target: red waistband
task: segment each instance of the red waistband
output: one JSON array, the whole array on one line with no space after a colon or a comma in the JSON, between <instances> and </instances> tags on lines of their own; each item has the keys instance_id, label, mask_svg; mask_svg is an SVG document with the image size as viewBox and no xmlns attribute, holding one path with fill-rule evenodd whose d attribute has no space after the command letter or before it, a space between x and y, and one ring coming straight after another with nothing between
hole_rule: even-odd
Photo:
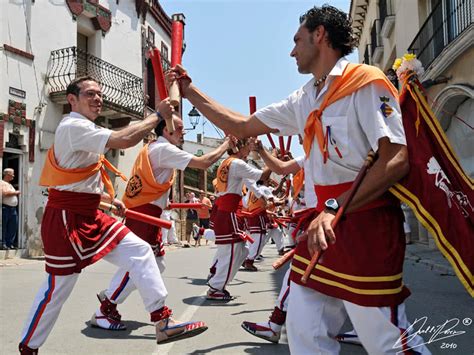
<instances>
[{"instance_id":1,"label":"red waistband","mask_svg":"<svg viewBox=\"0 0 474 355\"><path fill-rule=\"evenodd\" d=\"M226 194L219 197L216 203L218 207L218 210L222 211L231 212L235 212L239 209L239 205L241 201L241 196L238 194Z\"/></svg>"},{"instance_id":2,"label":"red waistband","mask_svg":"<svg viewBox=\"0 0 474 355\"><path fill-rule=\"evenodd\" d=\"M49 189L49 193L48 198L47 207L68 210L68 211L82 215L90 216L94 216L98 208L101 199L101 195L97 194L86 193L66 191L62 191L54 189Z\"/></svg>"},{"instance_id":3,"label":"red waistband","mask_svg":"<svg viewBox=\"0 0 474 355\"><path fill-rule=\"evenodd\" d=\"M316 208L317 212L322 212L325 208L325 200L332 198L336 198L348 190L352 186L352 182L347 182L349 183L345 183L334 185L328 185L324 186L320 185L314 185L315 192L317 197L317 204ZM396 205L400 203L398 201L392 194L386 193L375 200L357 209L357 212L363 211L389 205Z\"/></svg>"}]
</instances>

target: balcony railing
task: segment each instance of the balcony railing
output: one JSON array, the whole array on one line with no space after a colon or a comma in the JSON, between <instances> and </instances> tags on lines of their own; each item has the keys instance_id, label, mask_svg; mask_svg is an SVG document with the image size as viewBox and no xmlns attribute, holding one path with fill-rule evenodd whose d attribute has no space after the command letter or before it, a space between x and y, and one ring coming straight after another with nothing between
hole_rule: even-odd
<instances>
[{"instance_id":1,"label":"balcony railing","mask_svg":"<svg viewBox=\"0 0 474 355\"><path fill-rule=\"evenodd\" d=\"M371 53L372 63L378 63L380 60L383 53L383 44L382 39L380 35L380 20L376 19L373 24L371 31Z\"/></svg>"},{"instance_id":2,"label":"balcony railing","mask_svg":"<svg viewBox=\"0 0 474 355\"><path fill-rule=\"evenodd\" d=\"M472 0L440 0L436 5L411 44L408 49L412 52L416 54L418 59L422 62L423 66L426 68L438 57L445 47L462 34L473 22L473 7Z\"/></svg>"},{"instance_id":3,"label":"balcony railing","mask_svg":"<svg viewBox=\"0 0 474 355\"><path fill-rule=\"evenodd\" d=\"M392 2L392 0L379 0L380 25L381 31L381 35L387 38L392 29L395 22L395 14Z\"/></svg>"},{"instance_id":4,"label":"balcony railing","mask_svg":"<svg viewBox=\"0 0 474 355\"><path fill-rule=\"evenodd\" d=\"M68 47L51 52L50 61L51 65L47 78L50 89L50 95L53 96L63 95L69 83L77 77L88 75L94 77L101 85L103 93L104 103L104 107L109 108L115 111L130 114L139 117L143 117L144 102L143 79L103 60L85 52L75 47Z\"/></svg>"}]
</instances>

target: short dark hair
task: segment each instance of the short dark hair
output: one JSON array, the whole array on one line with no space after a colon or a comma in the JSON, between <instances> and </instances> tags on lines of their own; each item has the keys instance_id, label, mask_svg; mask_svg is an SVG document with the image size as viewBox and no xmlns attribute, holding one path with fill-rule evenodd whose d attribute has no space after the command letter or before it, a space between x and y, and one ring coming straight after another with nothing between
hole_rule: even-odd
<instances>
[{"instance_id":1,"label":"short dark hair","mask_svg":"<svg viewBox=\"0 0 474 355\"><path fill-rule=\"evenodd\" d=\"M163 135L163 131L166 126L166 122L163 118L162 121L161 119L155 128L154 131L158 138L159 137Z\"/></svg>"},{"instance_id":2,"label":"short dark hair","mask_svg":"<svg viewBox=\"0 0 474 355\"><path fill-rule=\"evenodd\" d=\"M334 7L327 4L325 4L321 7L313 7L300 17L300 24L307 28L310 33L314 32L318 26L322 25L328 34L328 40L331 47L341 51L342 56L352 53L355 45L355 40L349 16L344 12Z\"/></svg>"},{"instance_id":3,"label":"short dark hair","mask_svg":"<svg viewBox=\"0 0 474 355\"><path fill-rule=\"evenodd\" d=\"M99 84L100 84L97 80L91 76L84 76L77 78L70 82L70 83L67 87L66 92L66 96L69 94L74 94L72 95L78 96L80 92L80 89L79 84L85 81L93 81Z\"/></svg>"}]
</instances>

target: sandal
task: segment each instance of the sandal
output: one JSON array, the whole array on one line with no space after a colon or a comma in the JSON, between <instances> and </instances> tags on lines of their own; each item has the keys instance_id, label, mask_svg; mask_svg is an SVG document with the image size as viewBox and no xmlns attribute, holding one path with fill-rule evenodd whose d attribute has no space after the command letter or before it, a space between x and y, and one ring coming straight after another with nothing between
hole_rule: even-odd
<instances>
[{"instance_id":1,"label":"sandal","mask_svg":"<svg viewBox=\"0 0 474 355\"><path fill-rule=\"evenodd\" d=\"M201 321L196 321L186 322L182 323L171 318L166 318L156 323L156 338L158 344L163 344L192 337L200 334L208 329L207 325Z\"/></svg>"}]
</instances>

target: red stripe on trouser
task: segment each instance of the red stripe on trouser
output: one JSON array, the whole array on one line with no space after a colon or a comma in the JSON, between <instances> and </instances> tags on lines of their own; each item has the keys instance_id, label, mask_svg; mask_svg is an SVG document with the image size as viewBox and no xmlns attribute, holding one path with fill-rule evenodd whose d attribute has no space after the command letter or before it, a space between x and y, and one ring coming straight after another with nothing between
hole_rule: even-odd
<instances>
[{"instance_id":1,"label":"red stripe on trouser","mask_svg":"<svg viewBox=\"0 0 474 355\"><path fill-rule=\"evenodd\" d=\"M30 340L34 333L43 314L47 306L50 302L52 297L52 295L55 289L55 276L51 274L49 276L51 279L51 283L47 294L46 294L42 304L40 302L40 308L39 308L34 316L33 320L33 324L29 329L27 334L22 342L23 345L28 346Z\"/></svg>"},{"instance_id":2,"label":"red stripe on trouser","mask_svg":"<svg viewBox=\"0 0 474 355\"><path fill-rule=\"evenodd\" d=\"M280 308L283 312L284 308L284 303L289 294L290 290L290 286L287 286L287 289L284 294L280 302Z\"/></svg>"},{"instance_id":3,"label":"red stripe on trouser","mask_svg":"<svg viewBox=\"0 0 474 355\"><path fill-rule=\"evenodd\" d=\"M116 300L117 298L123 290L129 279L129 272L126 272L119 286L114 292L111 297L111 300Z\"/></svg>"}]
</instances>

